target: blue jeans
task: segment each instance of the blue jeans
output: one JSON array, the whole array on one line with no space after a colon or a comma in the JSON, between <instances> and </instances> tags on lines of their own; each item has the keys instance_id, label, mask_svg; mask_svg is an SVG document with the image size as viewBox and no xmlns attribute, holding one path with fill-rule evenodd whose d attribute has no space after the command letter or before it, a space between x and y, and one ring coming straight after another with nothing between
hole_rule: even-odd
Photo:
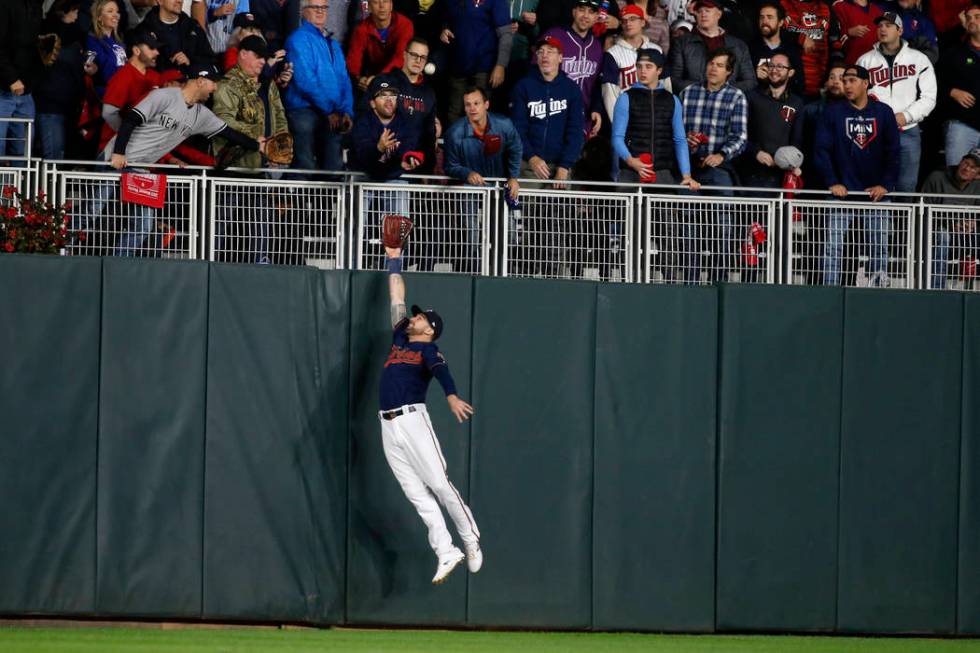
<instances>
[{"instance_id":1,"label":"blue jeans","mask_svg":"<svg viewBox=\"0 0 980 653\"><path fill-rule=\"evenodd\" d=\"M916 126L900 133L900 151L899 174L896 186L896 192L913 193L917 190L920 160L921 156L921 129Z\"/></svg>"},{"instance_id":2,"label":"blue jeans","mask_svg":"<svg viewBox=\"0 0 980 653\"><path fill-rule=\"evenodd\" d=\"M945 123L945 157L947 166L956 166L971 149L980 146L980 131L974 129L964 123L954 120L950 120Z\"/></svg>"},{"instance_id":3,"label":"blue jeans","mask_svg":"<svg viewBox=\"0 0 980 653\"><path fill-rule=\"evenodd\" d=\"M312 108L304 108L290 110L287 115L290 131L294 138L294 152L293 167L300 169L339 171L344 169L342 154L342 134L331 130L327 116Z\"/></svg>"},{"instance_id":4,"label":"blue jeans","mask_svg":"<svg viewBox=\"0 0 980 653\"><path fill-rule=\"evenodd\" d=\"M143 244L147 236L154 231L155 221L155 210L149 207L137 204L126 204L119 202L120 214L125 215L126 210L130 211L130 224L129 231L121 235L115 251L116 256L124 257L135 256L137 251ZM106 205L116 200L121 182L117 179L108 179L99 182L91 197L87 214L82 218L83 222L80 228L87 230L100 221L101 215ZM148 173L145 169L124 168L121 172Z\"/></svg>"},{"instance_id":5,"label":"blue jeans","mask_svg":"<svg viewBox=\"0 0 980 653\"><path fill-rule=\"evenodd\" d=\"M409 217L409 191L381 190L366 190L364 194L364 212L369 214L373 212L377 218L375 222L380 225L384 215L392 214ZM384 182L388 184L407 185L409 181L401 179L394 179Z\"/></svg>"},{"instance_id":6,"label":"blue jeans","mask_svg":"<svg viewBox=\"0 0 980 653\"><path fill-rule=\"evenodd\" d=\"M33 119L35 115L35 106L32 96L28 94L17 96L9 91L2 91L0 95L0 155L19 157L25 156L26 125L22 123L10 123L4 118L16 118Z\"/></svg>"},{"instance_id":7,"label":"blue jeans","mask_svg":"<svg viewBox=\"0 0 980 653\"><path fill-rule=\"evenodd\" d=\"M41 155L44 159L53 160L64 160L66 136L66 120L64 114L51 114L39 113L36 119L37 132L41 147Z\"/></svg>"},{"instance_id":8,"label":"blue jeans","mask_svg":"<svg viewBox=\"0 0 980 653\"><path fill-rule=\"evenodd\" d=\"M730 204L712 206L702 224L703 233L701 247L691 247L690 257L687 272L687 281L697 281L700 275L701 249L706 248L713 252L710 276L711 280L720 281L727 280L728 271L734 269L737 253L738 243L733 242L733 222ZM702 185L719 186L735 186L734 178L728 169L717 167L705 167L695 171L695 177ZM688 223L686 226L685 241L692 244L697 237L698 225ZM705 195L732 197L735 193L729 189L719 191L706 191Z\"/></svg>"},{"instance_id":9,"label":"blue jeans","mask_svg":"<svg viewBox=\"0 0 980 653\"><path fill-rule=\"evenodd\" d=\"M824 253L824 285L840 285L841 265L844 243L855 214L855 209L831 209L828 219L827 233L828 237ZM889 233L892 219L887 213L876 211L864 214L863 218L866 230L870 234L869 244L873 285L887 285L887 276Z\"/></svg>"}]
</instances>

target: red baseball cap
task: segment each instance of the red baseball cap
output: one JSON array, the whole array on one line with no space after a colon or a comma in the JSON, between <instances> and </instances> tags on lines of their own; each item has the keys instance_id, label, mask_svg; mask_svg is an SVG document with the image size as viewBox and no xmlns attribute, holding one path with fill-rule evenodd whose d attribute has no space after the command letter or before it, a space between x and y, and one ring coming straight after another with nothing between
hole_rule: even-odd
<instances>
[{"instance_id":1,"label":"red baseball cap","mask_svg":"<svg viewBox=\"0 0 980 653\"><path fill-rule=\"evenodd\" d=\"M640 18L641 19L645 20L646 15L642 7L640 7L637 5L628 5L621 9L620 14L621 18L622 18L628 15L632 15Z\"/></svg>"},{"instance_id":2,"label":"red baseball cap","mask_svg":"<svg viewBox=\"0 0 980 653\"><path fill-rule=\"evenodd\" d=\"M720 9L719 5L713 0L698 0L695 4L695 10L699 9L702 7L706 7Z\"/></svg>"},{"instance_id":3,"label":"red baseball cap","mask_svg":"<svg viewBox=\"0 0 980 653\"><path fill-rule=\"evenodd\" d=\"M561 54L563 50L561 42L557 38L553 36L541 36L536 43L537 47L546 46L555 47Z\"/></svg>"}]
</instances>

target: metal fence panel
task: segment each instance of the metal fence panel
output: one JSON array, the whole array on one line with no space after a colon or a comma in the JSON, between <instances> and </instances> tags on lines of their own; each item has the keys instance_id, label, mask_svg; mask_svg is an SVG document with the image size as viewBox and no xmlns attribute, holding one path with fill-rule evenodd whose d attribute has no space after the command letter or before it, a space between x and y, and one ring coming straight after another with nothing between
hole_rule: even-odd
<instances>
[{"instance_id":1,"label":"metal fence panel","mask_svg":"<svg viewBox=\"0 0 980 653\"><path fill-rule=\"evenodd\" d=\"M502 276L554 278L581 278L610 281L634 281L634 211L635 195L563 190L522 190L520 194L520 209L502 208L501 223Z\"/></svg>"},{"instance_id":2,"label":"metal fence panel","mask_svg":"<svg viewBox=\"0 0 980 653\"><path fill-rule=\"evenodd\" d=\"M490 251L491 207L497 194L494 189L451 186L428 186L389 183L385 184L356 184L354 188L357 243L355 262L357 270L382 270L385 256L381 238L381 224L385 214L408 215L415 223L411 238L403 255L405 268L410 270L489 275L491 271Z\"/></svg>"},{"instance_id":3,"label":"metal fence panel","mask_svg":"<svg viewBox=\"0 0 980 653\"><path fill-rule=\"evenodd\" d=\"M193 259L198 257L197 239L199 230L198 196L201 179L191 176L168 176L164 207L157 209L120 201L120 173L66 171L51 167L47 173L48 181L54 188L53 199L59 203L71 202L72 228L81 231L83 235L65 247L65 255L106 255Z\"/></svg>"},{"instance_id":4,"label":"metal fence panel","mask_svg":"<svg viewBox=\"0 0 980 653\"><path fill-rule=\"evenodd\" d=\"M672 195L645 196L646 202L643 279L647 283L670 283L703 284L714 282L775 283L778 251L775 200Z\"/></svg>"},{"instance_id":5,"label":"metal fence panel","mask_svg":"<svg viewBox=\"0 0 980 653\"><path fill-rule=\"evenodd\" d=\"M790 200L787 205L785 230L789 263L787 284L838 285L858 287L912 288L916 286L916 266L914 242L915 206L890 202L868 203L845 202L829 200L813 201Z\"/></svg>"},{"instance_id":6,"label":"metal fence panel","mask_svg":"<svg viewBox=\"0 0 980 653\"><path fill-rule=\"evenodd\" d=\"M925 227L923 252L921 257L924 262L925 278L923 286L928 288L978 291L980 287L977 277L977 270L980 259L980 239L977 232L978 209L974 207L956 207L945 205L924 205L923 222Z\"/></svg>"},{"instance_id":7,"label":"metal fence panel","mask_svg":"<svg viewBox=\"0 0 980 653\"><path fill-rule=\"evenodd\" d=\"M210 179L208 194L210 209L208 214L207 257L213 261L315 266L324 269L341 269L347 266L345 246L347 226L346 196L344 184L334 183L235 178L231 179Z\"/></svg>"}]
</instances>

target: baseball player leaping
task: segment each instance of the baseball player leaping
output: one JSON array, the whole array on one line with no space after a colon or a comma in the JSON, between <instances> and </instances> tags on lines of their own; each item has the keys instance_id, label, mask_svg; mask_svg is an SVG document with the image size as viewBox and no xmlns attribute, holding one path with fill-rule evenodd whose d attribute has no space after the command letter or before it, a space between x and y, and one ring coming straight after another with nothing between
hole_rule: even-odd
<instances>
[{"instance_id":1,"label":"baseball player leaping","mask_svg":"<svg viewBox=\"0 0 980 653\"><path fill-rule=\"evenodd\" d=\"M393 335L391 350L385 363L380 385L380 419L385 456L397 480L427 527L429 543L438 558L438 565L431 583L440 585L465 558L470 572L476 573L482 567L483 557L479 542L480 533L470 510L448 477L446 463L425 405L426 392L431 378L436 377L445 392L451 411L461 423L473 413L473 407L458 397L455 385L445 360L435 343L443 331L443 321L435 311L411 307L412 318L407 317L402 269L401 247L386 247ZM446 509L453 521L466 550L465 554L455 546L438 503Z\"/></svg>"}]
</instances>

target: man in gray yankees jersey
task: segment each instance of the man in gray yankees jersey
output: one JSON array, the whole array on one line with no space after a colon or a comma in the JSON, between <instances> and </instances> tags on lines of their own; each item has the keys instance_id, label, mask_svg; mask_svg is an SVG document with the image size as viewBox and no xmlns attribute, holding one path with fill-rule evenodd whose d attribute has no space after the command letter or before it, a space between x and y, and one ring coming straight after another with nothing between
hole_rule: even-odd
<instances>
[{"instance_id":1,"label":"man in gray yankees jersey","mask_svg":"<svg viewBox=\"0 0 980 653\"><path fill-rule=\"evenodd\" d=\"M264 151L265 138L255 140L230 127L203 105L216 89L216 82L222 77L217 68L210 64L192 64L187 71L187 81L180 87L154 89L124 117L117 135L107 143L102 155L116 170L135 170L134 165L152 165L189 137L195 135L203 135L210 139L220 135L229 142L250 151ZM154 220L153 210L148 207L138 206L129 232L123 235L115 252L121 256L132 256L152 231Z\"/></svg>"}]
</instances>

